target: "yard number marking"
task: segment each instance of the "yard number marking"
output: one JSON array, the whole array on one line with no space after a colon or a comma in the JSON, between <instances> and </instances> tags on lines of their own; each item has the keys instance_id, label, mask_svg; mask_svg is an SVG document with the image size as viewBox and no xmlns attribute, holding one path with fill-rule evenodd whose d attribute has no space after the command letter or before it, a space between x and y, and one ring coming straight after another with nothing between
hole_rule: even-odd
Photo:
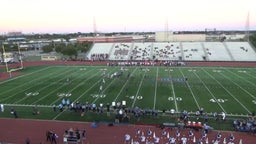
<instances>
[{"instance_id":1,"label":"yard number marking","mask_svg":"<svg viewBox=\"0 0 256 144\"><path fill-rule=\"evenodd\" d=\"M143 99L143 96L138 96L136 97L138 101L139 100ZM135 96L131 96L128 98L132 99L135 99Z\"/></svg>"},{"instance_id":2,"label":"yard number marking","mask_svg":"<svg viewBox=\"0 0 256 144\"><path fill-rule=\"evenodd\" d=\"M94 98L105 98L107 96L104 94L92 94L91 96Z\"/></svg>"},{"instance_id":3,"label":"yard number marking","mask_svg":"<svg viewBox=\"0 0 256 144\"><path fill-rule=\"evenodd\" d=\"M213 99L210 99L209 101L214 103L218 102L219 103L225 103L223 102L227 101L227 99L223 100L225 99L215 99L217 100Z\"/></svg>"},{"instance_id":4,"label":"yard number marking","mask_svg":"<svg viewBox=\"0 0 256 144\"><path fill-rule=\"evenodd\" d=\"M180 97L176 97L174 100L174 97L168 97L169 102L170 101L174 101L176 98L176 101L182 101L182 98Z\"/></svg>"},{"instance_id":5,"label":"yard number marking","mask_svg":"<svg viewBox=\"0 0 256 144\"><path fill-rule=\"evenodd\" d=\"M62 97L69 97L73 94L69 93L57 93L57 96Z\"/></svg>"},{"instance_id":6,"label":"yard number marking","mask_svg":"<svg viewBox=\"0 0 256 144\"><path fill-rule=\"evenodd\" d=\"M37 91L35 92L25 92L25 95L28 96L35 96L39 95L39 92Z\"/></svg>"}]
</instances>

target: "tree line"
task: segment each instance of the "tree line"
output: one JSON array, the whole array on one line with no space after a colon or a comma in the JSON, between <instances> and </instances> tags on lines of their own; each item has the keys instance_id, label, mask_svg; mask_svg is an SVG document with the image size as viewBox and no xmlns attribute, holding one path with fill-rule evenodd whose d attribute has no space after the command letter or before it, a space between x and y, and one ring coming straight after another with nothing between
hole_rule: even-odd
<instances>
[{"instance_id":1,"label":"tree line","mask_svg":"<svg viewBox=\"0 0 256 144\"><path fill-rule=\"evenodd\" d=\"M85 53L91 48L92 44L92 42L85 42L77 43L79 42L74 43L70 43L64 42L66 43L55 43L53 42L48 45L42 47L42 49L44 53L55 52L60 53L64 55L69 56L70 59L72 60L76 60L78 55L78 53Z\"/></svg>"}]
</instances>

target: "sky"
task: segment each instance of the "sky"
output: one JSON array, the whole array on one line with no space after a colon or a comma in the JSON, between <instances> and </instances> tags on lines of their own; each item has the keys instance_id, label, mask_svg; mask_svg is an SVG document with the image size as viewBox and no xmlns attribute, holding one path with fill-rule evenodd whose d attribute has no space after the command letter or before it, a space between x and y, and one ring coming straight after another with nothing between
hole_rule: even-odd
<instances>
[{"instance_id":1,"label":"sky","mask_svg":"<svg viewBox=\"0 0 256 144\"><path fill-rule=\"evenodd\" d=\"M24 33L65 33L88 32L94 32L95 30L99 32L143 32L166 31L168 28L168 31L203 31L206 29L204 28L222 30L245 30L249 28L251 30L256 30L256 0L0 0L0 34L16 31L20 31Z\"/></svg>"}]
</instances>

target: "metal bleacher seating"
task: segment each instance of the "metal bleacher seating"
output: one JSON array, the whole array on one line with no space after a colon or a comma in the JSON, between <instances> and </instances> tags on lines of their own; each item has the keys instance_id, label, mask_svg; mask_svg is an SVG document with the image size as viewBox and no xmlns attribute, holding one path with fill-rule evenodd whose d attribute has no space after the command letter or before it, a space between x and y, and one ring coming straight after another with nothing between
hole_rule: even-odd
<instances>
[{"instance_id":1,"label":"metal bleacher seating","mask_svg":"<svg viewBox=\"0 0 256 144\"><path fill-rule=\"evenodd\" d=\"M102 59L107 60L157 60L186 61L256 61L256 50L247 42L147 42L143 43L138 42L130 43L95 43L91 49L87 56L90 59L94 58L94 60Z\"/></svg>"}]
</instances>

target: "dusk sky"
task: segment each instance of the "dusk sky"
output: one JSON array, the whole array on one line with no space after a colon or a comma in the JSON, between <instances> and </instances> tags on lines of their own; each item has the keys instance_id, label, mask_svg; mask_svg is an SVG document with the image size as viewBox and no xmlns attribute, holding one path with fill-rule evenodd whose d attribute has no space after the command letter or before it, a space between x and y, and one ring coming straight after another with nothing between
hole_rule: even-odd
<instances>
[{"instance_id":1,"label":"dusk sky","mask_svg":"<svg viewBox=\"0 0 256 144\"><path fill-rule=\"evenodd\" d=\"M94 32L94 18L97 31L102 32L133 32L161 31L165 31L167 23L169 31L190 30L204 30L205 28L221 30L245 30L248 13L250 14L250 30L256 30L256 0L0 0L1 5L0 12L0 34L1 34L13 31L20 31L24 33L62 33L85 32Z\"/></svg>"}]
</instances>

